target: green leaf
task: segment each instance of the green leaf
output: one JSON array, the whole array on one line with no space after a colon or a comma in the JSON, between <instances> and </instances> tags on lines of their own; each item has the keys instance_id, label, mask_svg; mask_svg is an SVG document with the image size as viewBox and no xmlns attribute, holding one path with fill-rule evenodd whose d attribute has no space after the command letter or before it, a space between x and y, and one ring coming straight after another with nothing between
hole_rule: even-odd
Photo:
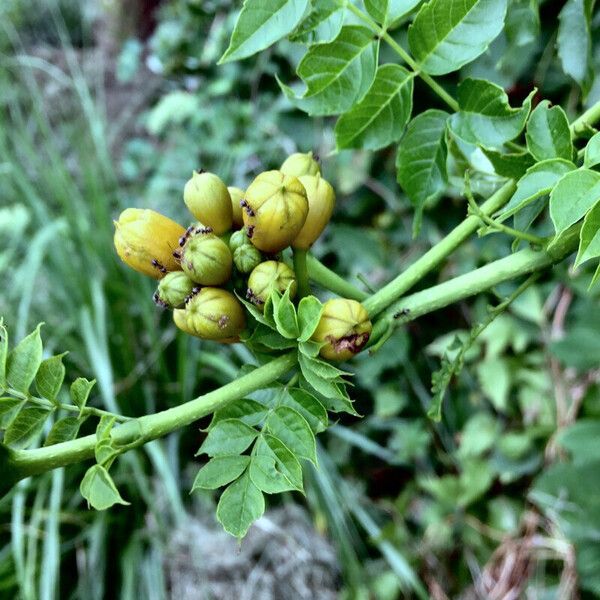
<instances>
[{"instance_id":1,"label":"green leaf","mask_svg":"<svg viewBox=\"0 0 600 600\"><path fill-rule=\"evenodd\" d=\"M381 24L392 23L399 18L413 10L422 0L365 0L364 4L367 11L375 20Z\"/></svg>"},{"instance_id":2,"label":"green leaf","mask_svg":"<svg viewBox=\"0 0 600 600\"><path fill-rule=\"evenodd\" d=\"M282 441L267 433L261 436L254 447L249 472L251 478L260 489L267 493L279 493L283 491L292 490L303 491L302 469L298 460Z\"/></svg>"},{"instance_id":3,"label":"green leaf","mask_svg":"<svg viewBox=\"0 0 600 600\"><path fill-rule=\"evenodd\" d=\"M301 353L310 358L316 358L319 354L320 350L324 343L318 343L310 340L308 341L302 341L298 344L298 348Z\"/></svg>"},{"instance_id":4,"label":"green leaf","mask_svg":"<svg viewBox=\"0 0 600 600\"><path fill-rule=\"evenodd\" d=\"M585 216L582 228L580 234L580 242L577 256L575 262L575 267L579 266L583 263L594 258L600 257L600 203L597 203Z\"/></svg>"},{"instance_id":5,"label":"green leaf","mask_svg":"<svg viewBox=\"0 0 600 600\"><path fill-rule=\"evenodd\" d=\"M458 84L457 97L459 105L459 112L451 116L449 122L450 129L454 135L466 142L487 147L499 147L518 136L524 128L530 111L533 92L525 99L521 108L512 108L509 104L508 97L505 91L499 86L486 80L469 78Z\"/></svg>"},{"instance_id":6,"label":"green leaf","mask_svg":"<svg viewBox=\"0 0 600 600\"><path fill-rule=\"evenodd\" d=\"M0 397L0 418L14 411L15 413L18 411L14 410L21 405L25 405L25 400L20 399L11 397Z\"/></svg>"},{"instance_id":7,"label":"green leaf","mask_svg":"<svg viewBox=\"0 0 600 600\"><path fill-rule=\"evenodd\" d=\"M557 40L558 54L563 71L577 82L583 90L585 96L589 90L594 76L592 61L592 46L590 22L593 0L568 0L560 12L559 17L559 23Z\"/></svg>"},{"instance_id":8,"label":"green leaf","mask_svg":"<svg viewBox=\"0 0 600 600\"><path fill-rule=\"evenodd\" d=\"M457 70L482 54L502 30L507 7L507 0L431 0L422 6L408 32L408 40L411 53L420 65L422 70L432 75L441 75Z\"/></svg>"},{"instance_id":9,"label":"green leaf","mask_svg":"<svg viewBox=\"0 0 600 600\"><path fill-rule=\"evenodd\" d=\"M120 453L119 449L115 445L111 437L107 437L98 441L95 446L94 451L96 462L108 469L112 464L115 459Z\"/></svg>"},{"instance_id":10,"label":"green leaf","mask_svg":"<svg viewBox=\"0 0 600 600\"><path fill-rule=\"evenodd\" d=\"M27 446L42 431L45 421L52 412L43 408L26 406L20 410L16 417L12 421L6 430L4 437L4 443L12 447L19 448Z\"/></svg>"},{"instance_id":11,"label":"green leaf","mask_svg":"<svg viewBox=\"0 0 600 600\"><path fill-rule=\"evenodd\" d=\"M308 45L312 45L318 43L325 43L333 41L340 33L344 20L345 9L335 0L319 0L319 3L314 3L308 16L302 21L298 27L289 37L291 41L302 43Z\"/></svg>"},{"instance_id":12,"label":"green leaf","mask_svg":"<svg viewBox=\"0 0 600 600\"><path fill-rule=\"evenodd\" d=\"M301 385L304 387L308 386L310 392L315 391L323 398L323 404L327 410L334 412L346 412L350 414L358 416L345 390L344 382L336 382L318 377L314 372L306 368L300 361L301 370L303 377L303 381L301 378Z\"/></svg>"},{"instance_id":13,"label":"green leaf","mask_svg":"<svg viewBox=\"0 0 600 600\"><path fill-rule=\"evenodd\" d=\"M303 18L309 6L309 0L245 0L231 37L229 46L221 58L219 64L248 57L270 46L293 31Z\"/></svg>"},{"instance_id":14,"label":"green leaf","mask_svg":"<svg viewBox=\"0 0 600 600\"><path fill-rule=\"evenodd\" d=\"M549 101L544 100L533 110L527 124L526 135L528 151L539 161L555 158L562 158L570 161L573 157L573 147L568 120L564 110L559 106L550 107Z\"/></svg>"},{"instance_id":15,"label":"green leaf","mask_svg":"<svg viewBox=\"0 0 600 600\"><path fill-rule=\"evenodd\" d=\"M263 515L265 508L264 496L252 481L247 471L226 489L221 496L217 508L217 518L227 532L238 538L244 537L251 524Z\"/></svg>"},{"instance_id":16,"label":"green leaf","mask_svg":"<svg viewBox=\"0 0 600 600\"><path fill-rule=\"evenodd\" d=\"M72 440L76 438L80 427L83 421L77 417L71 416L67 416L55 422L52 427L45 441L44 446L50 446L59 443Z\"/></svg>"},{"instance_id":17,"label":"green leaf","mask_svg":"<svg viewBox=\"0 0 600 600\"><path fill-rule=\"evenodd\" d=\"M415 117L409 124L406 132L399 145L396 163L397 173L397 180L419 214L427 203L441 196L445 190L448 181L446 166L447 149L445 141L445 132L448 113L438 110L430 109Z\"/></svg>"},{"instance_id":18,"label":"green leaf","mask_svg":"<svg viewBox=\"0 0 600 600\"><path fill-rule=\"evenodd\" d=\"M316 448L316 444L314 435L309 424L301 414L292 408L284 406L280 406L271 412L265 424L265 428L272 434L284 443L289 450L298 457L306 459L317 465Z\"/></svg>"},{"instance_id":19,"label":"green leaf","mask_svg":"<svg viewBox=\"0 0 600 600\"><path fill-rule=\"evenodd\" d=\"M481 148L484 153L491 163L496 173L500 176L517 180L521 178L529 168L536 164L530 153L504 153L485 148Z\"/></svg>"},{"instance_id":20,"label":"green leaf","mask_svg":"<svg viewBox=\"0 0 600 600\"><path fill-rule=\"evenodd\" d=\"M280 405L287 406L294 409L302 415L308 423L313 432L317 433L325 430L328 426L328 417L326 409L316 397L306 391L299 388L294 388L288 389L286 388L279 401Z\"/></svg>"},{"instance_id":21,"label":"green leaf","mask_svg":"<svg viewBox=\"0 0 600 600\"><path fill-rule=\"evenodd\" d=\"M550 215L556 231L557 236L580 220L600 199L600 173L585 169L579 169L563 176L554 188L550 196Z\"/></svg>"},{"instance_id":22,"label":"green leaf","mask_svg":"<svg viewBox=\"0 0 600 600\"><path fill-rule=\"evenodd\" d=\"M585 148L584 161L584 168L590 168L600 164L600 132L598 132L589 140Z\"/></svg>"},{"instance_id":23,"label":"green leaf","mask_svg":"<svg viewBox=\"0 0 600 600\"><path fill-rule=\"evenodd\" d=\"M573 460L574 464L583 464L600 459L600 449L598 443L598 439L600 439L600 424L597 420L583 419L565 428L560 429L557 433L556 442L569 451Z\"/></svg>"},{"instance_id":24,"label":"green leaf","mask_svg":"<svg viewBox=\"0 0 600 600\"><path fill-rule=\"evenodd\" d=\"M341 370L327 362L316 358L311 358L301 353L298 360L305 365L307 369L310 369L314 374L314 375L324 379L335 380L344 375L349 375L350 373Z\"/></svg>"},{"instance_id":25,"label":"green leaf","mask_svg":"<svg viewBox=\"0 0 600 600\"><path fill-rule=\"evenodd\" d=\"M271 329L276 329L275 325L274 320L269 319L266 315L268 308L272 306L270 298L268 299L264 306L264 313L253 304L247 301L243 298L236 294L238 299L245 307L250 313L257 322Z\"/></svg>"},{"instance_id":26,"label":"green leaf","mask_svg":"<svg viewBox=\"0 0 600 600\"><path fill-rule=\"evenodd\" d=\"M560 159L550 159L533 165L517 183L517 189L510 200L499 213L502 221L508 218L538 198L551 192L559 180L568 173L576 169L575 165L571 162Z\"/></svg>"},{"instance_id":27,"label":"green leaf","mask_svg":"<svg viewBox=\"0 0 600 600\"><path fill-rule=\"evenodd\" d=\"M296 314L296 310L290 298L291 283L279 300L276 300L275 297L272 298L274 307L274 317L277 328L280 334L289 339L296 340L300 333Z\"/></svg>"},{"instance_id":28,"label":"green leaf","mask_svg":"<svg viewBox=\"0 0 600 600\"><path fill-rule=\"evenodd\" d=\"M8 355L6 369L6 379L9 386L22 393L26 393L34 379L37 371L42 361L42 356L43 348L40 333L41 324L39 324L34 331L24 338Z\"/></svg>"},{"instance_id":29,"label":"green leaf","mask_svg":"<svg viewBox=\"0 0 600 600\"><path fill-rule=\"evenodd\" d=\"M242 455L244 456L221 456L213 458L204 466L200 469L194 481L191 492L201 489L217 489L235 480L243 473L250 462L250 456Z\"/></svg>"},{"instance_id":30,"label":"green leaf","mask_svg":"<svg viewBox=\"0 0 600 600\"><path fill-rule=\"evenodd\" d=\"M80 408L80 416L87 403L90 393L96 382L96 379L89 381L85 378L79 377L71 384L70 391L70 396L73 403Z\"/></svg>"},{"instance_id":31,"label":"green leaf","mask_svg":"<svg viewBox=\"0 0 600 600\"><path fill-rule=\"evenodd\" d=\"M0 318L0 393L6 389L6 367L8 352L8 332L5 326L2 318Z\"/></svg>"},{"instance_id":32,"label":"green leaf","mask_svg":"<svg viewBox=\"0 0 600 600\"><path fill-rule=\"evenodd\" d=\"M88 506L98 510L105 510L116 504L129 505L121 496L107 470L103 467L99 465L94 465L87 470L80 485L80 489L81 495L88 501Z\"/></svg>"},{"instance_id":33,"label":"green leaf","mask_svg":"<svg viewBox=\"0 0 600 600\"><path fill-rule=\"evenodd\" d=\"M213 456L239 454L246 450L258 435L258 432L239 419L227 419L222 421L217 422L215 426L210 429L207 436L196 455L203 453Z\"/></svg>"},{"instance_id":34,"label":"green leaf","mask_svg":"<svg viewBox=\"0 0 600 600\"><path fill-rule=\"evenodd\" d=\"M370 30L364 27L354 26L344 26L336 39L330 43L312 46L300 62L297 73L308 87L302 97L297 97L290 88L279 82L283 92L297 107L312 115L326 115L344 113L365 95L374 78L377 64L378 44Z\"/></svg>"},{"instance_id":35,"label":"green leaf","mask_svg":"<svg viewBox=\"0 0 600 600\"><path fill-rule=\"evenodd\" d=\"M300 300L298 307L298 324L300 332L298 339L301 342L306 342L310 339L319 323L323 308L322 304L315 296L306 296Z\"/></svg>"},{"instance_id":36,"label":"green leaf","mask_svg":"<svg viewBox=\"0 0 600 600\"><path fill-rule=\"evenodd\" d=\"M364 98L338 119L335 129L337 149L352 148L375 150L386 147L400 139L412 112L413 80L414 75L399 65L385 64L378 68L372 85Z\"/></svg>"},{"instance_id":37,"label":"green leaf","mask_svg":"<svg viewBox=\"0 0 600 600\"><path fill-rule=\"evenodd\" d=\"M261 324L259 324L250 337L245 342L251 345L257 345L266 347L267 349L276 350L282 350L292 348L296 346L296 341L292 339L284 338L278 331L274 331L267 327Z\"/></svg>"},{"instance_id":38,"label":"green leaf","mask_svg":"<svg viewBox=\"0 0 600 600\"><path fill-rule=\"evenodd\" d=\"M506 17L505 32L509 47L515 50L513 52L522 52L523 48L537 41L540 34L540 25L539 8L537 0L510 0ZM505 64L507 58L506 53L501 64ZM510 58L514 54L509 54Z\"/></svg>"},{"instance_id":39,"label":"green leaf","mask_svg":"<svg viewBox=\"0 0 600 600\"><path fill-rule=\"evenodd\" d=\"M40 366L35 377L36 389L41 396L53 402L55 402L63 382L65 375L65 368L62 362L62 358L66 353L54 356L43 361Z\"/></svg>"},{"instance_id":40,"label":"green leaf","mask_svg":"<svg viewBox=\"0 0 600 600\"><path fill-rule=\"evenodd\" d=\"M217 422L229 419L237 419L250 426L254 426L259 425L268 413L269 409L261 403L251 399L241 399L229 404L223 408L215 412L211 424L212 428Z\"/></svg>"}]
</instances>

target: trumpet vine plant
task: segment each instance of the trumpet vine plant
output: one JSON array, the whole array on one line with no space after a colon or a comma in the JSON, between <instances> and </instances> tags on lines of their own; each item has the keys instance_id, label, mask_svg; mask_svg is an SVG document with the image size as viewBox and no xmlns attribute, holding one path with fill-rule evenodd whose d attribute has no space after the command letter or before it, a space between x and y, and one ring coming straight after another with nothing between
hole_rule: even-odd
<instances>
[{"instance_id":1,"label":"trumpet vine plant","mask_svg":"<svg viewBox=\"0 0 600 600\"><path fill-rule=\"evenodd\" d=\"M183 200L196 220L188 229L154 212L128 208L116 223L115 246L124 263L160 281L154 301L172 310L175 326L190 334L219 343L245 343L256 359L232 382L170 409L132 419L87 404L94 382L78 377L65 392L63 354L44 358L40 326L10 349L8 324L0 322L0 404L2 492L6 493L21 479L75 463L92 461L79 487L90 506L100 510L125 503L108 472L120 455L211 415L212 419L198 453L206 457L192 489L223 489L216 514L226 531L241 538L265 509L265 494L303 490L302 460L317 464L315 435L327 429L330 413L355 413L347 385L352 374L351 357L359 351L375 353L407 322L512 280L514 290L491 309L487 318L476 325L452 361L446 357L432 379L431 419L442 419L444 391L461 367L464 354L483 329L543 272L575 255L575 268L600 258L600 133L594 127L600 119L600 103L593 104L570 122L564 109L538 97L535 88L515 107L503 89L489 80L467 77L454 87L443 77L478 59L504 29L509 8L506 0L364 0L364 5L346 0L245 0L221 63L243 60L286 38L305 50L297 68L298 82L278 81L283 93L296 108L318 117L336 117L335 140L338 150L374 151L396 146L397 183L414 207L414 235L418 234L423 213L453 186L464 202L465 219L385 286L369 294L328 269L309 252L332 214L336 194L310 153L283 157L280 168L260 174L243 190L226 186L216 174L196 172L185 187ZM561 14L557 42L562 68L579 86L583 100L590 89L590 4L568 0ZM494 232L514 239L512 254L429 288L418 285L468 238ZM413 105L416 81L434 94L434 107ZM83 422L94 421L95 434L78 436ZM565 27L582 33L565 44ZM600 277L600 265L592 278L592 286ZM344 370L333 362L348 361ZM324 290L331 299L319 300Z\"/></svg>"}]
</instances>

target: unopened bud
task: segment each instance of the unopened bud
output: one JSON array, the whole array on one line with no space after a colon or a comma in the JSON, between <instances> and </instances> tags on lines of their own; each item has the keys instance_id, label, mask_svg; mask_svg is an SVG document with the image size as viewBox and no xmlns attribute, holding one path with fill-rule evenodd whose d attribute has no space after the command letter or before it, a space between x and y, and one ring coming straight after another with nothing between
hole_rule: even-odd
<instances>
[{"instance_id":1,"label":"unopened bud","mask_svg":"<svg viewBox=\"0 0 600 600\"><path fill-rule=\"evenodd\" d=\"M330 220L335 204L335 193L332 186L319 175L306 175L298 178L306 190L309 206L309 211L305 222L297 237L293 240L292 247L308 250L321 234Z\"/></svg>"},{"instance_id":2,"label":"unopened bud","mask_svg":"<svg viewBox=\"0 0 600 600\"><path fill-rule=\"evenodd\" d=\"M251 273L248 280L248 285L247 298L252 302L258 306L262 306L274 290L283 293L291 283L290 292L290 296L294 297L297 290L297 284L293 270L284 263L270 260L260 263Z\"/></svg>"},{"instance_id":3,"label":"unopened bud","mask_svg":"<svg viewBox=\"0 0 600 600\"><path fill-rule=\"evenodd\" d=\"M220 288L204 287L196 294L192 296L183 309L176 309L173 314L174 321L177 327L188 334L205 339L228 343L239 341L239 336L245 326L245 315L241 303L230 293Z\"/></svg>"},{"instance_id":4,"label":"unopened bud","mask_svg":"<svg viewBox=\"0 0 600 600\"><path fill-rule=\"evenodd\" d=\"M236 248L233 254L233 259L236 269L242 273L249 273L260 264L263 259L261 252L256 247L249 243L248 243Z\"/></svg>"},{"instance_id":5,"label":"unopened bud","mask_svg":"<svg viewBox=\"0 0 600 600\"><path fill-rule=\"evenodd\" d=\"M223 240L212 234L195 235L187 240L181 252L181 266L186 275L195 282L208 286L221 285L230 279L232 268L232 256L228 246Z\"/></svg>"},{"instance_id":6,"label":"unopened bud","mask_svg":"<svg viewBox=\"0 0 600 600\"><path fill-rule=\"evenodd\" d=\"M281 166L280 170L285 174L298 177L306 175L315 175L320 174L320 164L315 160L311 151L304 153L294 153L287 158Z\"/></svg>"},{"instance_id":7,"label":"unopened bud","mask_svg":"<svg viewBox=\"0 0 600 600\"><path fill-rule=\"evenodd\" d=\"M215 234L219 235L229 230L232 225L232 202L228 189L219 177L213 173L195 171L190 179L186 184L184 190L184 202L195 218L205 225L211 227Z\"/></svg>"},{"instance_id":8,"label":"unopened bud","mask_svg":"<svg viewBox=\"0 0 600 600\"><path fill-rule=\"evenodd\" d=\"M160 282L157 290L154 295L154 299L157 304L166 308L178 308L183 306L186 300L192 293L196 285L185 273L179 271L167 274Z\"/></svg>"},{"instance_id":9,"label":"unopened bud","mask_svg":"<svg viewBox=\"0 0 600 600\"><path fill-rule=\"evenodd\" d=\"M244 198L245 192L240 188L231 186L227 188L231 197L232 207L233 224L234 228L239 229L243 226L243 216L241 202Z\"/></svg>"},{"instance_id":10,"label":"unopened bud","mask_svg":"<svg viewBox=\"0 0 600 600\"><path fill-rule=\"evenodd\" d=\"M122 212L115 224L114 244L120 259L133 269L156 279L160 279L170 271L182 270L173 254L173 249L178 246L179 238L185 234L185 229L177 223L166 217L154 211L147 209L128 208Z\"/></svg>"},{"instance_id":11,"label":"unopened bud","mask_svg":"<svg viewBox=\"0 0 600 600\"><path fill-rule=\"evenodd\" d=\"M359 302L350 299L338 298L327 301L324 305L322 314L318 325L312 337L313 341L325 344L320 351L321 356L326 359L340 361L349 359L361 351L368 342L372 329L372 324L365 308Z\"/></svg>"}]
</instances>

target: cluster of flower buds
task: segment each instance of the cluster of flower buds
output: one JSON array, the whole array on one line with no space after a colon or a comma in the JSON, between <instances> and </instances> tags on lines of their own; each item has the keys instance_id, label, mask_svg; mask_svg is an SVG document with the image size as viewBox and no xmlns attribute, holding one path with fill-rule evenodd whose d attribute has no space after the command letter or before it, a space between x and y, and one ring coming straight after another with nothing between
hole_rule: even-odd
<instances>
[{"instance_id":1,"label":"cluster of flower buds","mask_svg":"<svg viewBox=\"0 0 600 600\"><path fill-rule=\"evenodd\" d=\"M295 295L297 286L294 272L283 260L282 253L289 247L308 250L322 233L330 219L335 205L335 191L321 175L319 164L310 152L293 154L278 169L260 173L245 190L227 186L216 174L200 171L195 172L185 186L183 194L185 205L197 221L186 229L163 215L147 209L126 209L115 223L114 243L120 258L133 269L160 280L154 299L159 306L172 309L175 325L188 334L225 343L236 342L246 326L245 310L234 294L243 295L260 310L274 289L282 293L289 288L291 298ZM327 302L313 339L323 344L321 355L327 359L344 360L361 350L368 340L371 324L363 307L355 301L339 299Z\"/></svg>"}]
</instances>

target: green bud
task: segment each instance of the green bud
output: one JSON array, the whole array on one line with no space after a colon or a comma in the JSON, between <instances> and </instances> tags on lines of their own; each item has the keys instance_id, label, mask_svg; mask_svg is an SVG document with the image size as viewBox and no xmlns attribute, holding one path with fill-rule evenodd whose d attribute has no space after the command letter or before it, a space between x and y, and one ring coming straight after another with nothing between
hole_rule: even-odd
<instances>
[{"instance_id":1,"label":"green bud","mask_svg":"<svg viewBox=\"0 0 600 600\"><path fill-rule=\"evenodd\" d=\"M231 197L233 218L233 225L236 229L240 229L243 225L243 216L242 207L240 203L244 198L245 193L242 189L232 186L227 188Z\"/></svg>"},{"instance_id":2,"label":"green bud","mask_svg":"<svg viewBox=\"0 0 600 600\"><path fill-rule=\"evenodd\" d=\"M315 175L320 174L320 165L313 157L312 151L305 153L294 153L287 158L281 166L280 171L288 175L298 177L306 175Z\"/></svg>"},{"instance_id":3,"label":"green bud","mask_svg":"<svg viewBox=\"0 0 600 600\"><path fill-rule=\"evenodd\" d=\"M306 220L308 212L308 202L305 189L297 177L286 175L279 171L269 171L258 175L248 188L245 195L243 210L243 216L246 232L252 243L260 250L269 254L278 252L289 246L299 233Z\"/></svg>"},{"instance_id":4,"label":"green bud","mask_svg":"<svg viewBox=\"0 0 600 600\"><path fill-rule=\"evenodd\" d=\"M233 260L236 267L241 273L249 273L262 262L263 258L261 252L255 247L249 243L236 248L233 254Z\"/></svg>"},{"instance_id":5,"label":"green bud","mask_svg":"<svg viewBox=\"0 0 600 600\"><path fill-rule=\"evenodd\" d=\"M184 202L195 218L205 225L211 228L215 234L219 235L229 230L232 225L232 201L228 189L218 176L211 173L194 171L192 177L186 184L184 190Z\"/></svg>"},{"instance_id":6,"label":"green bud","mask_svg":"<svg viewBox=\"0 0 600 600\"><path fill-rule=\"evenodd\" d=\"M330 219L335 205L335 193L332 186L318 174L314 176L310 175L298 177L306 191L309 205L309 211L305 222L300 232L294 240L292 246L296 248L309 249L322 233Z\"/></svg>"},{"instance_id":7,"label":"green bud","mask_svg":"<svg viewBox=\"0 0 600 600\"><path fill-rule=\"evenodd\" d=\"M262 306L271 294L274 289L283 293L291 283L290 296L294 298L297 288L297 284L293 270L284 263L270 260L260 263L252 272L249 277L248 282L247 298L252 302L258 306Z\"/></svg>"},{"instance_id":8,"label":"green bud","mask_svg":"<svg viewBox=\"0 0 600 600\"><path fill-rule=\"evenodd\" d=\"M241 246L251 244L244 230L239 230L232 233L229 240L229 247L232 252L236 252L234 251Z\"/></svg>"},{"instance_id":9,"label":"green bud","mask_svg":"<svg viewBox=\"0 0 600 600\"><path fill-rule=\"evenodd\" d=\"M181 267L188 277L197 283L208 286L221 285L230 279L232 268L232 256L228 246L223 240L212 234L194 235L187 240L181 252Z\"/></svg>"},{"instance_id":10,"label":"green bud","mask_svg":"<svg viewBox=\"0 0 600 600\"><path fill-rule=\"evenodd\" d=\"M176 309L173 314L173 318L177 327L188 334L205 339L217 341L223 343L231 343L239 341L239 336L245 326L245 314L242 305L231 293L219 288L205 287L191 297L183 309Z\"/></svg>"},{"instance_id":11,"label":"green bud","mask_svg":"<svg viewBox=\"0 0 600 600\"><path fill-rule=\"evenodd\" d=\"M372 324L365 308L358 301L342 298L338 298L327 301L324 305L322 314L318 325L311 339L316 342L324 344L319 352L322 357L329 360L347 360L362 350L368 341L372 330Z\"/></svg>"},{"instance_id":12,"label":"green bud","mask_svg":"<svg viewBox=\"0 0 600 600\"><path fill-rule=\"evenodd\" d=\"M196 285L186 274L180 271L176 271L167 274L159 283L158 288L153 297L154 301L160 306L167 308L178 308L184 305L186 298L190 296Z\"/></svg>"}]
</instances>

